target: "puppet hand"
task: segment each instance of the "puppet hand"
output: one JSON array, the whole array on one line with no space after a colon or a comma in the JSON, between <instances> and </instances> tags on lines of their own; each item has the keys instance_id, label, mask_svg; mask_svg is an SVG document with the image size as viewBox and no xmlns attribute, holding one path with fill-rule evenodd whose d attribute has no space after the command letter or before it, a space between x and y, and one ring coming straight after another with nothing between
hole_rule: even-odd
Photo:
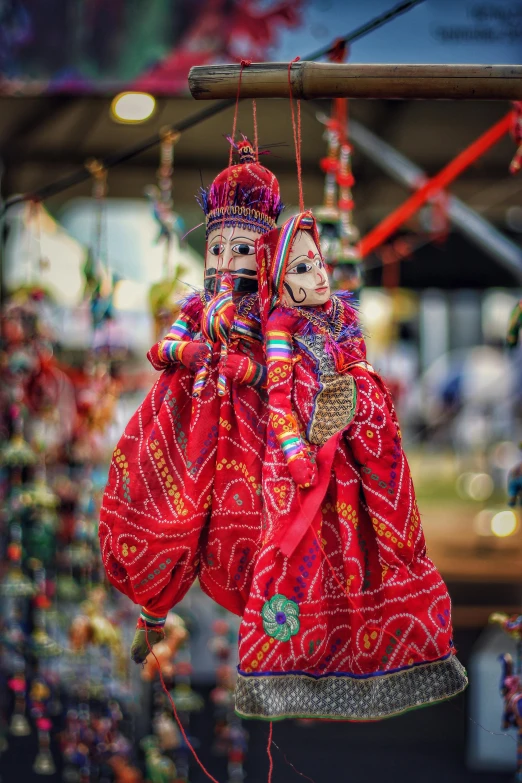
<instances>
[{"instance_id":1,"label":"puppet hand","mask_svg":"<svg viewBox=\"0 0 522 783\"><path fill-rule=\"evenodd\" d=\"M180 347L177 352L179 359L183 365L193 372L195 372L203 365L207 362L210 356L210 349L205 343L193 341L195 342L177 343Z\"/></svg>"},{"instance_id":2,"label":"puppet hand","mask_svg":"<svg viewBox=\"0 0 522 783\"><path fill-rule=\"evenodd\" d=\"M287 464L292 478L298 486L306 488L313 486L317 483L318 478L317 467L311 460L309 457L303 455L292 460Z\"/></svg>"},{"instance_id":3,"label":"puppet hand","mask_svg":"<svg viewBox=\"0 0 522 783\"><path fill-rule=\"evenodd\" d=\"M236 354L228 354L220 366L220 372L226 377L236 383L257 386L264 382L266 374L266 368L259 363L252 360L246 356L235 353Z\"/></svg>"},{"instance_id":4,"label":"puppet hand","mask_svg":"<svg viewBox=\"0 0 522 783\"><path fill-rule=\"evenodd\" d=\"M194 373L208 359L210 352L209 348L205 343L194 341L183 341L166 339L159 342L151 348L147 355L149 360L155 369L162 370L167 366L175 363L180 362Z\"/></svg>"}]
</instances>

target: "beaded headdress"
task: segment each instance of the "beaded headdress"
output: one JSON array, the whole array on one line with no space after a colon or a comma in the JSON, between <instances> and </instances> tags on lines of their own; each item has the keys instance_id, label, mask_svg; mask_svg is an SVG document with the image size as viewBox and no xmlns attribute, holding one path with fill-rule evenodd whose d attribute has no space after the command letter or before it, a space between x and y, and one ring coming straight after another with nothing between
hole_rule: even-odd
<instances>
[{"instance_id":1,"label":"beaded headdress","mask_svg":"<svg viewBox=\"0 0 522 783\"><path fill-rule=\"evenodd\" d=\"M202 189L198 201L206 216L206 236L215 229L224 226L237 226L249 229L259 233L264 233L274 228L278 217L283 209L278 182L274 174L257 162L254 147L244 135L242 140L236 143L231 142L238 153L239 163L233 165L220 172L208 189Z\"/></svg>"},{"instance_id":2,"label":"beaded headdress","mask_svg":"<svg viewBox=\"0 0 522 783\"><path fill-rule=\"evenodd\" d=\"M281 227L272 230L256 241L256 258L258 270L260 309L263 321L265 324L271 311L281 302L284 280L289 261L291 248L298 231L310 231L321 255L320 242L315 218L309 210L289 218Z\"/></svg>"}]
</instances>

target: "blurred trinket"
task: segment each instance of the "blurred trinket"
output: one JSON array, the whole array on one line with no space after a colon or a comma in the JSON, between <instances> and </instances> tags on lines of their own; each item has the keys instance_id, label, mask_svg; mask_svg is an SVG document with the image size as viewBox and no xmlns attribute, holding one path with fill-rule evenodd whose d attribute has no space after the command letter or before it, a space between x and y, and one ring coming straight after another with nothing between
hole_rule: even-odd
<instances>
[{"instance_id":1,"label":"blurred trinket","mask_svg":"<svg viewBox=\"0 0 522 783\"><path fill-rule=\"evenodd\" d=\"M51 754L49 750L38 752L33 765L33 770L36 774L45 775L51 775L55 774L56 768Z\"/></svg>"},{"instance_id":2,"label":"blurred trinket","mask_svg":"<svg viewBox=\"0 0 522 783\"><path fill-rule=\"evenodd\" d=\"M0 449L0 464L9 468L20 468L32 465L36 462L37 457L33 450L25 440L21 434L15 433L7 444Z\"/></svg>"},{"instance_id":3,"label":"blurred trinket","mask_svg":"<svg viewBox=\"0 0 522 783\"><path fill-rule=\"evenodd\" d=\"M58 576L56 584L57 596L59 600L73 603L77 602L82 598L83 592L82 588L78 584L72 575L63 574Z\"/></svg>"},{"instance_id":4,"label":"blurred trinket","mask_svg":"<svg viewBox=\"0 0 522 783\"><path fill-rule=\"evenodd\" d=\"M39 658L49 658L59 656L63 653L62 647L50 637L44 628L36 628L31 635L31 647L35 655Z\"/></svg>"},{"instance_id":5,"label":"blurred trinket","mask_svg":"<svg viewBox=\"0 0 522 783\"><path fill-rule=\"evenodd\" d=\"M204 706L204 699L191 688L191 686L185 683L180 683L169 692L178 710L184 712L193 712L200 711Z\"/></svg>"},{"instance_id":6,"label":"blurred trinket","mask_svg":"<svg viewBox=\"0 0 522 783\"><path fill-rule=\"evenodd\" d=\"M27 736L31 734L31 729L28 721L25 715L18 713L14 713L12 716L9 728L10 733L14 736Z\"/></svg>"},{"instance_id":7,"label":"blurred trinket","mask_svg":"<svg viewBox=\"0 0 522 783\"><path fill-rule=\"evenodd\" d=\"M119 755L114 755L109 759L108 764L113 769L115 783L143 783L143 777L140 771L135 767L130 765L127 759Z\"/></svg>"},{"instance_id":8,"label":"blurred trinket","mask_svg":"<svg viewBox=\"0 0 522 783\"><path fill-rule=\"evenodd\" d=\"M516 348L519 343L519 337L522 326L522 300L517 303L512 312L511 311L506 337L506 341L509 348Z\"/></svg>"},{"instance_id":9,"label":"blurred trinket","mask_svg":"<svg viewBox=\"0 0 522 783\"><path fill-rule=\"evenodd\" d=\"M18 566L13 564L9 569L4 580L0 585L0 595L7 597L30 597L34 595L35 591L35 587L31 580L24 574Z\"/></svg>"},{"instance_id":10,"label":"blurred trinket","mask_svg":"<svg viewBox=\"0 0 522 783\"><path fill-rule=\"evenodd\" d=\"M172 783L177 773L174 762L169 758L161 754L158 739L153 736L147 736L140 742L145 754L145 761L147 778L152 783Z\"/></svg>"},{"instance_id":11,"label":"blurred trinket","mask_svg":"<svg viewBox=\"0 0 522 783\"><path fill-rule=\"evenodd\" d=\"M499 624L505 632L518 642L522 642L522 615L510 615L503 613L497 612L490 615L489 620L490 623Z\"/></svg>"},{"instance_id":12,"label":"blurred trinket","mask_svg":"<svg viewBox=\"0 0 522 783\"><path fill-rule=\"evenodd\" d=\"M153 722L154 731L158 738L160 749L166 751L177 749L181 746L181 735L177 726L171 717L167 713L163 712L156 716Z\"/></svg>"}]
</instances>

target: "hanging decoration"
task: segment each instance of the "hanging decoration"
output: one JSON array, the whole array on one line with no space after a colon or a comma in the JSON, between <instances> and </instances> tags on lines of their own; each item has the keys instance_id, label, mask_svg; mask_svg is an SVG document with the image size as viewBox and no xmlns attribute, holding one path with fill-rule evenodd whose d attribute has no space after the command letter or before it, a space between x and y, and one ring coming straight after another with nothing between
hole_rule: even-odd
<instances>
[{"instance_id":1,"label":"hanging decoration","mask_svg":"<svg viewBox=\"0 0 522 783\"><path fill-rule=\"evenodd\" d=\"M36 774L47 776L57 771L50 739L62 723L61 713L67 712L64 740L65 779L76 782L103 778L105 768L110 771L109 756L130 755L132 746L115 727L130 706L126 661L121 656L122 642L113 619L114 607L101 587L103 577L97 544L97 499L101 480L93 480L105 450L89 446L93 426L102 439L115 407L105 410L100 388L93 392L86 421L84 375L57 365L58 343L49 323L53 305L31 279L31 285L15 292L3 306L0 360L3 370L0 385L0 498L2 502L1 538L6 564L0 583L2 625L0 669L13 696L11 710L1 717L1 725L7 724L15 754L17 737L33 737L34 758L27 761ZM99 706L86 706L94 698ZM77 615L80 600L87 599Z\"/></svg>"},{"instance_id":2,"label":"hanging decoration","mask_svg":"<svg viewBox=\"0 0 522 783\"><path fill-rule=\"evenodd\" d=\"M493 613L490 618L490 622L497 624L516 642L516 658L514 662L510 654L501 655L502 673L500 685L500 691L504 701L504 709L502 725L503 730L514 728L517 732L517 762L515 779L517 783L522 783L522 614L510 616L502 613Z\"/></svg>"},{"instance_id":3,"label":"hanging decoration","mask_svg":"<svg viewBox=\"0 0 522 783\"><path fill-rule=\"evenodd\" d=\"M111 271L108 258L105 201L108 192L107 175L107 169L101 161L94 159L89 159L85 165L93 179L92 196L94 203L94 218L91 241L84 270L86 285L85 293L90 303L92 321L94 332L102 331L107 322L114 318L114 285L116 280Z\"/></svg>"},{"instance_id":4,"label":"hanging decoration","mask_svg":"<svg viewBox=\"0 0 522 783\"><path fill-rule=\"evenodd\" d=\"M216 659L216 684L210 695L211 700L214 706L214 741L213 748L215 755L226 756L228 761L228 783L242 783L245 777L244 765L248 744L248 735L241 720L235 713L234 694L236 678L235 668L232 664L235 657L235 634L229 621L224 616L214 621L213 630L213 636L210 641L209 646Z\"/></svg>"},{"instance_id":5,"label":"hanging decoration","mask_svg":"<svg viewBox=\"0 0 522 783\"><path fill-rule=\"evenodd\" d=\"M348 140L348 101L344 98L332 100L332 112L329 118L322 115L317 116L326 125L327 155L321 161L321 168L325 175L324 199L323 205L314 209L325 260L332 269L332 279L336 288L349 291L358 296L362 283L361 259L359 254L358 245L360 235L353 218L354 202L352 190L355 182L352 170L352 148ZM344 62L347 46L340 40L333 47L328 59L332 62Z\"/></svg>"},{"instance_id":6,"label":"hanging decoration","mask_svg":"<svg viewBox=\"0 0 522 783\"><path fill-rule=\"evenodd\" d=\"M183 272L183 267L173 261L173 245L176 239L181 246L184 225L182 219L173 210L172 180L174 168L174 147L181 134L164 127L160 132L161 139L160 148L160 161L157 173L157 184L145 187L145 195L151 204L153 217L158 227L156 242L164 244L163 278L151 286L149 293L149 300L155 326L155 334L158 339L164 335L175 320L179 307L180 288L179 279Z\"/></svg>"}]
</instances>

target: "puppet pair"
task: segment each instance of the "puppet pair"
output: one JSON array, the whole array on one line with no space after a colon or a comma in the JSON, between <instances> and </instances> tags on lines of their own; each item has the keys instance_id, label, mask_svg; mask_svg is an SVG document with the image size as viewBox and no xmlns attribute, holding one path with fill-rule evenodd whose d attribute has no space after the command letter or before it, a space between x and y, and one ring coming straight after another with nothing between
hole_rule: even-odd
<instances>
[{"instance_id":1,"label":"puppet pair","mask_svg":"<svg viewBox=\"0 0 522 783\"><path fill-rule=\"evenodd\" d=\"M165 339L152 349L148 358L163 373L128 425L114 453L101 514L100 541L109 580L142 607L133 654L136 661L147 656L145 634L151 643L160 637L165 616L195 580L219 604L241 616L236 709L241 716L273 719L300 716L372 721L455 695L466 687L466 675L453 650L449 593L426 552L412 482L393 405L384 383L368 364L356 315L347 297L331 294L313 216L305 212L275 228L281 206L276 178L258 163L246 139L239 146L240 162L221 173L201 199L207 220L205 290L188 298L179 318Z\"/></svg>"}]
</instances>

